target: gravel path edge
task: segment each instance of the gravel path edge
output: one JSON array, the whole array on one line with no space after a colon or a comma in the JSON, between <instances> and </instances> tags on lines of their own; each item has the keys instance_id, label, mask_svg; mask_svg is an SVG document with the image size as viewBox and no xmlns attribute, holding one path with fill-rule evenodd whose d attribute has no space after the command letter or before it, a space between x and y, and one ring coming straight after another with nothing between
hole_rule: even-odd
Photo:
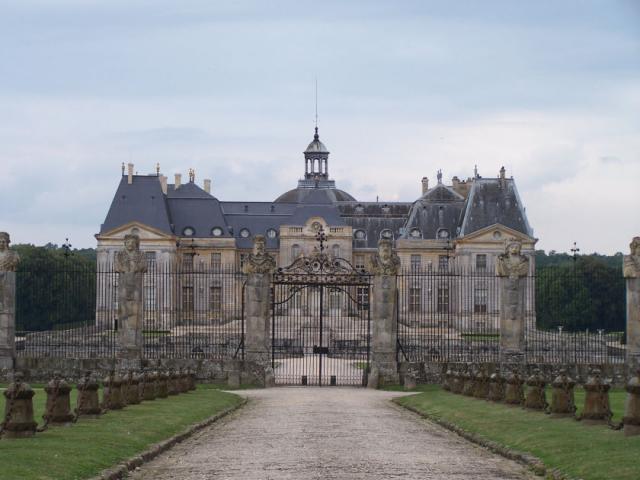
<instances>
[{"instance_id":1,"label":"gravel path edge","mask_svg":"<svg viewBox=\"0 0 640 480\"><path fill-rule=\"evenodd\" d=\"M551 469L544 464L541 459L533 455L511 449L499 443L484 438L476 434L466 431L457 425L424 412L414 407L400 403L399 398L391 400L396 404L403 408L408 410L427 420L431 421L469 441L504 457L508 459L516 461L528 467L536 474L552 480L574 480L573 477L568 476L557 469Z\"/></svg>"},{"instance_id":2,"label":"gravel path edge","mask_svg":"<svg viewBox=\"0 0 640 480\"><path fill-rule=\"evenodd\" d=\"M242 398L238 404L228 408L210 417L199 423L193 424L183 431L167 439L153 445L139 454L126 460L114 467L104 470L96 476L90 478L89 480L119 480L125 478L129 472L134 470L144 464L149 462L174 446L190 437L199 431L209 426L224 417L246 405L248 400L247 398Z\"/></svg>"}]
</instances>

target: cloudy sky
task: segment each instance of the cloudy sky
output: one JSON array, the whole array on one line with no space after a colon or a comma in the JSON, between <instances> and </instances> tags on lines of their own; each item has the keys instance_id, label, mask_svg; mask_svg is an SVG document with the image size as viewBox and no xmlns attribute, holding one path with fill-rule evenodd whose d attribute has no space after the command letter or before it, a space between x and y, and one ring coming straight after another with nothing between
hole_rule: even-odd
<instances>
[{"instance_id":1,"label":"cloudy sky","mask_svg":"<svg viewBox=\"0 0 640 480\"><path fill-rule=\"evenodd\" d=\"M0 229L11 232L14 243L63 243L68 236L74 246L93 246L119 181L122 162L133 162L138 173L153 173L157 162L168 177L194 167L197 182L212 177L214 195L223 200L271 200L295 185L304 168L301 154L313 135L315 78L319 86L319 121L321 138L331 150L330 173L339 186L361 200L414 201L420 194L420 179L442 169L446 178L471 176L476 163L482 176L495 176L502 164L515 178L541 249L567 251L576 240L584 253L627 251L630 238L640 230L640 1L408 1L238 2L135 0L0 0Z\"/></svg>"}]
</instances>

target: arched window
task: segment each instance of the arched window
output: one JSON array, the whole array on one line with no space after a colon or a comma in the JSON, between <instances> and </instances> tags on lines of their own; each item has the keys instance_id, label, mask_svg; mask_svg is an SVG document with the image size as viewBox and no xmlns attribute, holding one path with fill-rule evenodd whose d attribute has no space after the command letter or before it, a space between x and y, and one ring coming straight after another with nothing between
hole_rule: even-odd
<instances>
[{"instance_id":1,"label":"arched window","mask_svg":"<svg viewBox=\"0 0 640 480\"><path fill-rule=\"evenodd\" d=\"M291 248L291 252L292 260L293 260L297 259L300 255L301 250L299 245L298 244L294 244Z\"/></svg>"},{"instance_id":2,"label":"arched window","mask_svg":"<svg viewBox=\"0 0 640 480\"><path fill-rule=\"evenodd\" d=\"M340 247L338 244L334 244L332 247L332 254L334 258L339 258L340 256Z\"/></svg>"}]
</instances>

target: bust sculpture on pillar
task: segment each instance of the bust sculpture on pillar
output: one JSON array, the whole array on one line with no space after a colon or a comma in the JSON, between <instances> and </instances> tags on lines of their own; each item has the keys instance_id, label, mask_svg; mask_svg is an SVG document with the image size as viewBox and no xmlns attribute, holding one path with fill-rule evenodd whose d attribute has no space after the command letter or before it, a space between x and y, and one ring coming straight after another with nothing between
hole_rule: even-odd
<instances>
[{"instance_id":1,"label":"bust sculpture on pillar","mask_svg":"<svg viewBox=\"0 0 640 480\"><path fill-rule=\"evenodd\" d=\"M124 239L124 249L117 252L115 260L115 268L118 275L118 354L121 358L140 359L142 352L142 301L143 277L147 270L147 263L144 255L140 250L140 240L137 234L127 234Z\"/></svg>"},{"instance_id":2,"label":"bust sculpture on pillar","mask_svg":"<svg viewBox=\"0 0 640 480\"><path fill-rule=\"evenodd\" d=\"M381 239L378 244L378 252L372 257L370 268L373 275L373 296L371 317L372 327L372 374L378 378L370 378L368 384L372 386L380 386L384 384L399 384L398 368L396 358L397 333L396 308L397 275L400 267L400 260L393 250L391 239Z\"/></svg>"},{"instance_id":3,"label":"bust sculpture on pillar","mask_svg":"<svg viewBox=\"0 0 640 480\"><path fill-rule=\"evenodd\" d=\"M635 236L630 243L630 254L624 256L623 263L623 275L626 279L627 299L627 350L629 362L632 368L640 366L640 236Z\"/></svg>"},{"instance_id":4,"label":"bust sculpture on pillar","mask_svg":"<svg viewBox=\"0 0 640 480\"><path fill-rule=\"evenodd\" d=\"M259 377L258 381L264 380L264 374L263 369L267 367L270 356L271 334L271 324L269 319L270 299L271 275L275 270L276 264L274 257L266 251L265 237L257 234L254 238L253 251L245 261L243 269L247 277L245 292L245 312L246 322L245 355L246 360L252 365L250 369Z\"/></svg>"},{"instance_id":5,"label":"bust sculpture on pillar","mask_svg":"<svg viewBox=\"0 0 640 480\"><path fill-rule=\"evenodd\" d=\"M18 254L10 249L10 235L6 232L0 232L0 368L12 368L15 354L15 320L16 270L20 259Z\"/></svg>"},{"instance_id":6,"label":"bust sculpture on pillar","mask_svg":"<svg viewBox=\"0 0 640 480\"><path fill-rule=\"evenodd\" d=\"M509 362L513 361L517 362L521 360L524 352L525 312L525 279L529 271L529 258L521 253L522 244L517 239L508 240L505 246L505 253L498 256L496 266L496 274L500 279L500 348L502 360Z\"/></svg>"}]
</instances>

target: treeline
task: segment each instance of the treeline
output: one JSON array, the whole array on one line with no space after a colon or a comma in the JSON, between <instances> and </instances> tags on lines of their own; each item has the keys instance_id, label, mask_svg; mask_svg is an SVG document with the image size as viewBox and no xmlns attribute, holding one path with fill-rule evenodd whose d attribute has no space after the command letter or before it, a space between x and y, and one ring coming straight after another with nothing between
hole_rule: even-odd
<instances>
[{"instance_id":1,"label":"treeline","mask_svg":"<svg viewBox=\"0 0 640 480\"><path fill-rule=\"evenodd\" d=\"M52 244L48 244L42 247L26 244L19 244L12 247L21 257L16 279L16 328L18 336L23 331L39 331L71 328L93 324L95 320L96 302L96 249L69 249Z\"/></svg>"},{"instance_id":2,"label":"treeline","mask_svg":"<svg viewBox=\"0 0 640 480\"><path fill-rule=\"evenodd\" d=\"M622 275L622 253L611 256L596 254L574 256L563 253L536 251L536 285L535 294L537 327L543 329L554 330L561 326L564 331L581 332L589 331L594 333L599 329L609 332L621 332L625 331L626 299L625 281Z\"/></svg>"}]
</instances>

